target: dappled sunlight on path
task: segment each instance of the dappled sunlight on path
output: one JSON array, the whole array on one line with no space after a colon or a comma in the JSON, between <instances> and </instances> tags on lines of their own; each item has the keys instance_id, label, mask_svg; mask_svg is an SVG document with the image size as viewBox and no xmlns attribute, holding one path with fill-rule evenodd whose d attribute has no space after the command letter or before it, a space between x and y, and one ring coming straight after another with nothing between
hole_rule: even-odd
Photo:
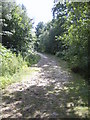
<instances>
[{"instance_id":1,"label":"dappled sunlight on path","mask_svg":"<svg viewBox=\"0 0 90 120\"><path fill-rule=\"evenodd\" d=\"M78 106L78 102L76 101L83 100L80 98L79 100L79 95L74 87L73 89L72 87L72 91L75 90L72 94L72 96L69 94L71 93L70 91L71 89L67 87L68 83L72 82L73 81L71 73L62 69L62 67L60 67L58 61L54 58L50 56L46 55L43 55L39 53L39 54L41 57L41 59L38 64L34 65L31 69L35 69L35 70L32 75L25 77L21 82L15 83L7 87L3 93L2 110L2 117L5 118L35 118L33 117L41 118L45 117L50 118L66 118L71 117L69 118L76 117L81 117L83 113L84 118L86 114L87 117L87 107L79 114L74 110L75 106ZM86 103L84 102L86 107L87 101ZM78 88L78 92L80 89L81 88ZM84 85L83 88L85 87ZM75 91L75 95L74 93Z\"/></svg>"}]
</instances>

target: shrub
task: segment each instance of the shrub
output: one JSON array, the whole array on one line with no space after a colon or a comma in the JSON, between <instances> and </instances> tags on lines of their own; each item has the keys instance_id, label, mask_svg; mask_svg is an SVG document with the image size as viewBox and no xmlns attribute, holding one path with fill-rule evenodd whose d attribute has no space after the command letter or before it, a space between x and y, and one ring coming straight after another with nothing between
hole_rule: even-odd
<instances>
[{"instance_id":1,"label":"shrub","mask_svg":"<svg viewBox=\"0 0 90 120\"><path fill-rule=\"evenodd\" d=\"M26 61L28 66L32 66L30 65L37 63L40 58L37 54L33 52L29 52L26 56L24 60Z\"/></svg>"},{"instance_id":2,"label":"shrub","mask_svg":"<svg viewBox=\"0 0 90 120\"><path fill-rule=\"evenodd\" d=\"M14 54L9 50L4 47L0 44L0 62L1 64L0 65L1 69L0 74L1 72L0 76L5 76L12 75L21 70L19 69L22 69L22 66L26 65L25 61L23 61L23 59L21 55L17 55L19 56L17 58L15 52Z\"/></svg>"}]
</instances>

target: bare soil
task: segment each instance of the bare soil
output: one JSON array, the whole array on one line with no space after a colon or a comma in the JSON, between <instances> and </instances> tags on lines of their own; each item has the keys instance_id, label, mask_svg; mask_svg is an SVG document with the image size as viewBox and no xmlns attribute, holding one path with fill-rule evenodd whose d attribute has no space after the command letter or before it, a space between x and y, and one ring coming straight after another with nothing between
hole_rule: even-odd
<instances>
[{"instance_id":1,"label":"bare soil","mask_svg":"<svg viewBox=\"0 0 90 120\"><path fill-rule=\"evenodd\" d=\"M66 87L65 86L72 80L73 80L70 72L66 71L60 66L59 62L55 58L51 56L45 55L39 53L39 54L41 57L41 58L38 64L32 66L31 69L35 69L35 70L32 75L29 75L22 80L22 81L17 83L13 83L13 84L8 86L7 88L2 91L2 110L1 108L2 116L0 117L9 119L12 118L48 118L64 118L73 117L73 118L77 117L77 115L73 109L75 104L72 100L72 96L69 95Z\"/></svg>"}]
</instances>

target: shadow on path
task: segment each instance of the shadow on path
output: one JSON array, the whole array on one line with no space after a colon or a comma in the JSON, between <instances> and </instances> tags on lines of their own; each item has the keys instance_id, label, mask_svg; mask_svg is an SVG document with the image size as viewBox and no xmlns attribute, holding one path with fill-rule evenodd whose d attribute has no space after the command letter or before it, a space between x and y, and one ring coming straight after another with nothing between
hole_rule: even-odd
<instances>
[{"instance_id":1,"label":"shadow on path","mask_svg":"<svg viewBox=\"0 0 90 120\"><path fill-rule=\"evenodd\" d=\"M42 70L38 72L38 76L34 79L34 83L36 80L37 84L36 84L31 85L30 83L31 79L29 81L28 79L30 86L29 84L27 88L26 86L25 89L20 88L18 91L16 86L16 91L14 91L10 93L10 88L6 90L3 94L2 114L2 117L5 118L48 118L75 118L84 117L84 118L88 116L88 112L87 107L88 106L87 101L87 93L88 93L85 85L84 82L79 82L80 78L78 77L74 79L78 79L75 81L67 71L63 71L62 69L54 59L44 55L41 55L41 59L37 65L34 65L37 67L41 69Z\"/></svg>"}]
</instances>

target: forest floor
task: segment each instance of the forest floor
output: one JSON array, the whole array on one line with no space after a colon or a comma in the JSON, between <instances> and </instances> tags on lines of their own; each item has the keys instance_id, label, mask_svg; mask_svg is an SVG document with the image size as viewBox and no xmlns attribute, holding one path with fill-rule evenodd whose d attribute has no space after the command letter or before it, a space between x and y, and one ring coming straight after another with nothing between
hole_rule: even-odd
<instances>
[{"instance_id":1,"label":"forest floor","mask_svg":"<svg viewBox=\"0 0 90 120\"><path fill-rule=\"evenodd\" d=\"M40 62L39 60L38 64L32 66L30 69L34 69L34 70L33 74L25 76L22 81L15 83L12 84L7 87L3 90L2 91L2 106L1 110L2 114L1 117L4 118L51 118L67 118L84 117L88 117L88 88L86 83L79 75L75 75L68 70L64 67L61 66L65 66L65 63L58 61L54 56L42 54L38 53L41 57Z\"/></svg>"}]
</instances>

